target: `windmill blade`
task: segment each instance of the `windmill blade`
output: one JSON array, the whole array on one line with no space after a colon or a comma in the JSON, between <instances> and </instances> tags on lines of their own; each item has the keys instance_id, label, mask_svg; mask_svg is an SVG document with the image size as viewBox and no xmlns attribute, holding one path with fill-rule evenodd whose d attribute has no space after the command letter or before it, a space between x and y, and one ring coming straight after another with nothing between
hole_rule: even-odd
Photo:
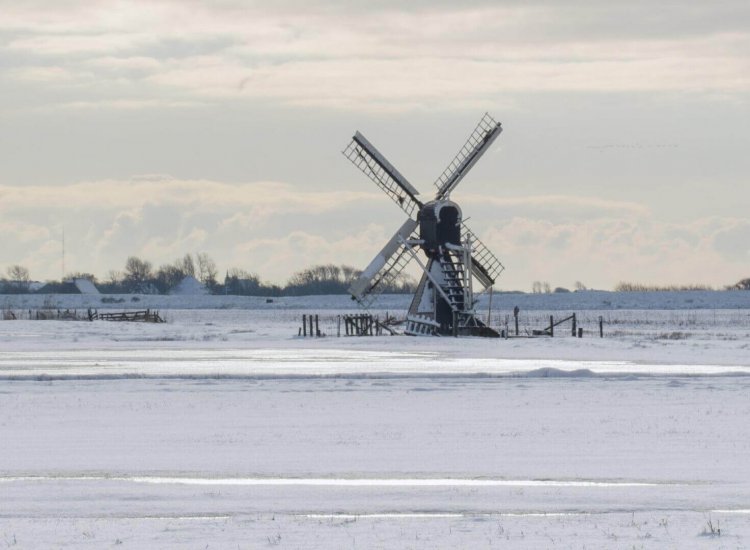
<instances>
[{"instance_id":1,"label":"windmill blade","mask_svg":"<svg viewBox=\"0 0 750 550\"><path fill-rule=\"evenodd\" d=\"M356 132L351 142L342 153L372 180L412 218L415 209L421 208L422 204L416 197L419 193L398 170L389 163L384 157L360 132Z\"/></svg>"},{"instance_id":2,"label":"windmill blade","mask_svg":"<svg viewBox=\"0 0 750 550\"><path fill-rule=\"evenodd\" d=\"M472 249L471 258L471 270L472 274L483 287L483 291L493 285L500 274L505 268L500 261L472 231L463 223L461 229L463 242L470 240Z\"/></svg>"},{"instance_id":3,"label":"windmill blade","mask_svg":"<svg viewBox=\"0 0 750 550\"><path fill-rule=\"evenodd\" d=\"M435 186L439 189L435 199L447 198L451 192L490 146L502 131L502 126L486 112L462 148L435 182Z\"/></svg>"},{"instance_id":4,"label":"windmill blade","mask_svg":"<svg viewBox=\"0 0 750 550\"><path fill-rule=\"evenodd\" d=\"M350 285L349 292L362 306L368 307L374 300L389 284L393 283L406 266L411 261L412 256L401 243L415 235L418 222L410 218L397 230L394 235L354 282Z\"/></svg>"}]
</instances>

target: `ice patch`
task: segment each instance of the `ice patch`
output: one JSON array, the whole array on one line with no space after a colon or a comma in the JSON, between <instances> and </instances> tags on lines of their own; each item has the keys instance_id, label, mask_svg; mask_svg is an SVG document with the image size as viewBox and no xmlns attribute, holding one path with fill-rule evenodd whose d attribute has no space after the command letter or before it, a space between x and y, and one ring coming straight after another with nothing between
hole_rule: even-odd
<instances>
[{"instance_id":1,"label":"ice patch","mask_svg":"<svg viewBox=\"0 0 750 550\"><path fill-rule=\"evenodd\" d=\"M545 367L529 371L523 374L524 377L533 378L590 378L598 375L589 369L564 370L552 367Z\"/></svg>"},{"instance_id":2,"label":"ice patch","mask_svg":"<svg viewBox=\"0 0 750 550\"><path fill-rule=\"evenodd\" d=\"M652 487L682 484L667 482L658 482L599 480L497 479L475 478L323 478L277 477L214 478L150 476L18 476L14 477L0 477L0 482L93 481L123 482L161 485L166 484L208 486L307 486L330 487L579 487L584 488L601 487L605 488L620 487Z\"/></svg>"}]
</instances>

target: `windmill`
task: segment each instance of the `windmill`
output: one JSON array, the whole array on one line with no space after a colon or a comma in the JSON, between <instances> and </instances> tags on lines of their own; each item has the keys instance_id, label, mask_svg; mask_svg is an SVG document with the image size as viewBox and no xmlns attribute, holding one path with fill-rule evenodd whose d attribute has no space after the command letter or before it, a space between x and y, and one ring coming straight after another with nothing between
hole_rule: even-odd
<instances>
[{"instance_id":1,"label":"windmill","mask_svg":"<svg viewBox=\"0 0 750 550\"><path fill-rule=\"evenodd\" d=\"M462 335L497 336L497 332L486 326L477 316L475 309L474 279L481 287L480 294L490 289L504 268L500 262L464 223L460 207L450 199L450 194L502 131L501 125L486 112L462 148L435 182L437 193L433 200L423 203L418 197L419 193L408 181L360 132L356 132L343 154L381 188L409 217L349 288L350 295L367 309L383 290L391 285L412 260L418 263L423 273L408 311L405 333L413 335ZM417 252L421 249L425 256L424 261Z\"/></svg>"}]
</instances>

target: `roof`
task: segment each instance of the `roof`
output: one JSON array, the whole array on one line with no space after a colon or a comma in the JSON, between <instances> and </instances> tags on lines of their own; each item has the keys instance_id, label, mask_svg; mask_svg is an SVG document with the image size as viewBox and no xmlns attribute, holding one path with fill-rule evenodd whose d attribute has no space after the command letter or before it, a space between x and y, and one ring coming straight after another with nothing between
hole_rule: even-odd
<instances>
[{"instance_id":1,"label":"roof","mask_svg":"<svg viewBox=\"0 0 750 550\"><path fill-rule=\"evenodd\" d=\"M193 276L186 276L183 280L170 291L170 294L175 295L203 295L210 294L209 290Z\"/></svg>"}]
</instances>

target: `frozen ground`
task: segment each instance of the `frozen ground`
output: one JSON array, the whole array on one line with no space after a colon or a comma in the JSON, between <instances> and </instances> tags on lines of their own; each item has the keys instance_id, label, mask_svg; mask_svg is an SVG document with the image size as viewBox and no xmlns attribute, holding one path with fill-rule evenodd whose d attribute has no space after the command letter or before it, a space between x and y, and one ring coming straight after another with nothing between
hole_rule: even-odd
<instances>
[{"instance_id":1,"label":"frozen ground","mask_svg":"<svg viewBox=\"0 0 750 550\"><path fill-rule=\"evenodd\" d=\"M264 548L600 548L744 548L750 544L750 309L732 304L719 308L675 309L523 308L521 330L537 328L550 317L577 311L586 336L572 339L561 326L556 339L421 339L401 337L336 338L338 303L299 299L297 306L321 311L325 339L296 338L302 311L291 302L233 309L168 309L166 325L41 321L0 321L0 548ZM606 317L604 340L593 336L599 315ZM506 311L498 311L494 323L504 323Z\"/></svg>"}]
</instances>

